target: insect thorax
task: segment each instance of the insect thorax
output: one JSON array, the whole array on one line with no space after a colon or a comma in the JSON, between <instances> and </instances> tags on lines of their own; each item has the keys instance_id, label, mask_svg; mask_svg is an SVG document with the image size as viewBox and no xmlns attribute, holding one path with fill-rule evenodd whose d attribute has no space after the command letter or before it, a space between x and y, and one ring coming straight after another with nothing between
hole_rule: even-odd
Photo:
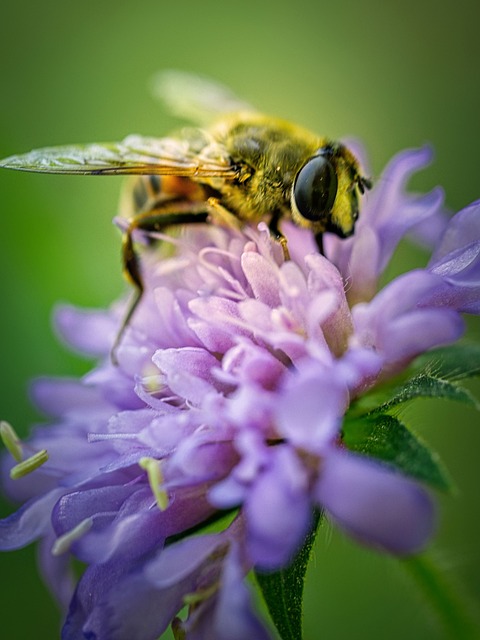
<instances>
[{"instance_id":1,"label":"insect thorax","mask_svg":"<svg viewBox=\"0 0 480 640\"><path fill-rule=\"evenodd\" d=\"M237 123L230 129L225 139L225 145L234 165L238 166L240 178L235 184L225 184L222 190L227 206L244 219L254 220L278 211L288 212L293 181L299 169L315 151L320 143L319 139L288 123L278 120L274 120L258 117L250 121Z\"/></svg>"}]
</instances>

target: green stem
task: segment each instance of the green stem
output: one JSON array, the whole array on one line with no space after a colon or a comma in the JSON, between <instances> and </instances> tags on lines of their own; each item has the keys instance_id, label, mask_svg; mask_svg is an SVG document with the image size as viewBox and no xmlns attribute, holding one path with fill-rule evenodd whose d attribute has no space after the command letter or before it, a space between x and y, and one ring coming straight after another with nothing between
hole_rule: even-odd
<instances>
[{"instance_id":1,"label":"green stem","mask_svg":"<svg viewBox=\"0 0 480 640\"><path fill-rule=\"evenodd\" d=\"M435 562L430 556L421 555L410 557L400 562L414 580L421 591L443 625L450 638L457 640L473 640L480 637L480 630L470 610L469 598L464 596L459 588Z\"/></svg>"}]
</instances>

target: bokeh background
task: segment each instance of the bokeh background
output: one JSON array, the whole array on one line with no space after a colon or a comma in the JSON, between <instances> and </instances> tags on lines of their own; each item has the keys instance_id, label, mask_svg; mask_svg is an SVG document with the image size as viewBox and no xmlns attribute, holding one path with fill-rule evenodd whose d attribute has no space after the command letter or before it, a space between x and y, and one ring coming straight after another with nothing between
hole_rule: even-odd
<instances>
[{"instance_id":1,"label":"bokeh background","mask_svg":"<svg viewBox=\"0 0 480 640\"><path fill-rule=\"evenodd\" d=\"M456 211L480 196L480 71L479 4L474 0L404 0L398 3L347 0L241 1L86 0L80 2L22 0L3 4L0 25L0 157L46 145L120 139L130 132L161 136L178 123L150 97L146 86L154 71L172 67L206 74L223 82L264 111L292 119L318 132L335 137L354 135L365 142L375 177L389 158L400 149L430 142L437 153L434 165L411 182L414 189L427 190L440 183L445 187L447 204ZM111 224L122 179L45 176L0 172L0 368L0 414L23 434L39 418L28 399L28 380L37 375L80 375L91 365L65 350L53 333L50 314L59 300L83 306L105 306L125 290L119 261L119 234ZM361 548L326 526L321 530L307 585L305 639L444 638L397 562ZM405 416L441 455L458 485L457 495L441 498L441 525L432 550L475 602L480 594L480 521L478 453L480 449L479 419L473 410L437 402L420 402L406 410ZM33 548L0 556L0 635L11 640L58 638L59 614L36 573ZM425 260L422 252L404 246L394 268L401 271ZM479 324L471 321L469 330L479 338ZM13 508L2 502L2 516Z\"/></svg>"}]
</instances>

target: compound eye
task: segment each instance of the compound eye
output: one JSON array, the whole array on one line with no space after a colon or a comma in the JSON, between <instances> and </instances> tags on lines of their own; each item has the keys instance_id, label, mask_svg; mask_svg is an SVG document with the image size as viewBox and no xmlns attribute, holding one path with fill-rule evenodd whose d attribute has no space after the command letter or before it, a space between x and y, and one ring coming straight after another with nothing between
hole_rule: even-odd
<instances>
[{"instance_id":1,"label":"compound eye","mask_svg":"<svg viewBox=\"0 0 480 640\"><path fill-rule=\"evenodd\" d=\"M331 210L335 200L338 184L337 177L334 168L327 158L321 155L318 155L309 160L298 173L295 182L293 192L294 200L299 213L305 218L311 221L321 221Z\"/></svg>"}]
</instances>

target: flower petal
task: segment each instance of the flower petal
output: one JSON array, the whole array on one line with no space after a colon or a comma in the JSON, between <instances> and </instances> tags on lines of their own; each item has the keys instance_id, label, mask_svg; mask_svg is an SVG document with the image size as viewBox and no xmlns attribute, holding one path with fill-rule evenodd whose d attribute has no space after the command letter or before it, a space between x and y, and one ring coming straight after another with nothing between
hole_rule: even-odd
<instances>
[{"instance_id":1,"label":"flower petal","mask_svg":"<svg viewBox=\"0 0 480 640\"><path fill-rule=\"evenodd\" d=\"M355 333L351 340L351 346L359 345L373 348L384 361L384 366L390 375L399 368L404 366L415 356L431 348L452 342L462 334L464 327L461 317L454 311L434 304L435 297L443 291L444 284L439 276L426 271L416 270L400 276L389 284L369 303L357 304L352 311L355 327Z\"/></svg>"},{"instance_id":2,"label":"flower petal","mask_svg":"<svg viewBox=\"0 0 480 640\"><path fill-rule=\"evenodd\" d=\"M431 304L447 306L462 312L480 314L480 202L476 202L458 213L450 220L441 242L434 254L429 264L429 270L444 279L445 285L441 292L432 297Z\"/></svg>"},{"instance_id":3,"label":"flower petal","mask_svg":"<svg viewBox=\"0 0 480 640\"><path fill-rule=\"evenodd\" d=\"M87 355L94 356L105 356L110 352L118 331L118 317L111 313L95 310L80 310L69 305L62 305L55 310L55 323L60 334L70 346Z\"/></svg>"},{"instance_id":4,"label":"flower petal","mask_svg":"<svg viewBox=\"0 0 480 640\"><path fill-rule=\"evenodd\" d=\"M331 452L325 457L316 488L316 496L320 504L324 506L331 518L351 535L362 542L395 554L404 555L415 553L421 550L434 531L435 525L435 511L433 503L428 494L417 484L403 476L390 471L380 465L365 458L343 452Z\"/></svg>"},{"instance_id":5,"label":"flower petal","mask_svg":"<svg viewBox=\"0 0 480 640\"><path fill-rule=\"evenodd\" d=\"M288 564L300 545L309 528L311 517L310 499L307 490L307 478L304 470L293 452L287 450L283 447L278 447L272 455L271 466L260 475L252 487L244 505L245 520L247 524L248 551L253 563L264 569L274 569Z\"/></svg>"},{"instance_id":6,"label":"flower petal","mask_svg":"<svg viewBox=\"0 0 480 640\"><path fill-rule=\"evenodd\" d=\"M321 452L325 446L337 437L341 419L349 400L347 383L337 375L335 366L322 366L311 362L294 375L288 378L281 393L275 402L275 413L278 432L296 446L311 452Z\"/></svg>"},{"instance_id":7,"label":"flower petal","mask_svg":"<svg viewBox=\"0 0 480 640\"><path fill-rule=\"evenodd\" d=\"M221 579L221 588L217 594L193 613L182 626L190 640L262 640L270 640L270 635L253 611L251 595L244 580L245 571L241 567L238 545L233 545L224 563Z\"/></svg>"},{"instance_id":8,"label":"flower petal","mask_svg":"<svg viewBox=\"0 0 480 640\"><path fill-rule=\"evenodd\" d=\"M49 515L54 505L62 493L62 489L58 489L45 494L38 499L34 499L26 503L19 509L15 513L4 519L0 520L0 549L4 551L22 548L51 531L51 525Z\"/></svg>"},{"instance_id":9,"label":"flower petal","mask_svg":"<svg viewBox=\"0 0 480 640\"><path fill-rule=\"evenodd\" d=\"M215 379L212 372L215 368L219 368L218 360L207 350L196 347L186 347L181 349L165 349L157 351L153 357L153 361L165 377L166 382L173 393L195 404L199 404L205 395L215 391Z\"/></svg>"},{"instance_id":10,"label":"flower petal","mask_svg":"<svg viewBox=\"0 0 480 640\"><path fill-rule=\"evenodd\" d=\"M449 222L442 237L441 241L433 253L429 265L431 267L440 261L449 254L480 240L480 226L479 222L480 216L480 201L476 201L457 213Z\"/></svg>"},{"instance_id":11,"label":"flower petal","mask_svg":"<svg viewBox=\"0 0 480 640\"><path fill-rule=\"evenodd\" d=\"M432 154L428 146L424 148L404 151L396 155L387 166L372 192L366 195L364 205L354 236L344 241L329 237L326 244L327 256L338 268L349 285L348 297L352 304L371 299L377 287L378 279L390 259L395 248L400 240L408 231L426 220L435 221L444 217L443 202L443 189L437 188L423 196L413 196L405 193L405 185L412 174L425 166L430 162Z\"/></svg>"}]
</instances>

